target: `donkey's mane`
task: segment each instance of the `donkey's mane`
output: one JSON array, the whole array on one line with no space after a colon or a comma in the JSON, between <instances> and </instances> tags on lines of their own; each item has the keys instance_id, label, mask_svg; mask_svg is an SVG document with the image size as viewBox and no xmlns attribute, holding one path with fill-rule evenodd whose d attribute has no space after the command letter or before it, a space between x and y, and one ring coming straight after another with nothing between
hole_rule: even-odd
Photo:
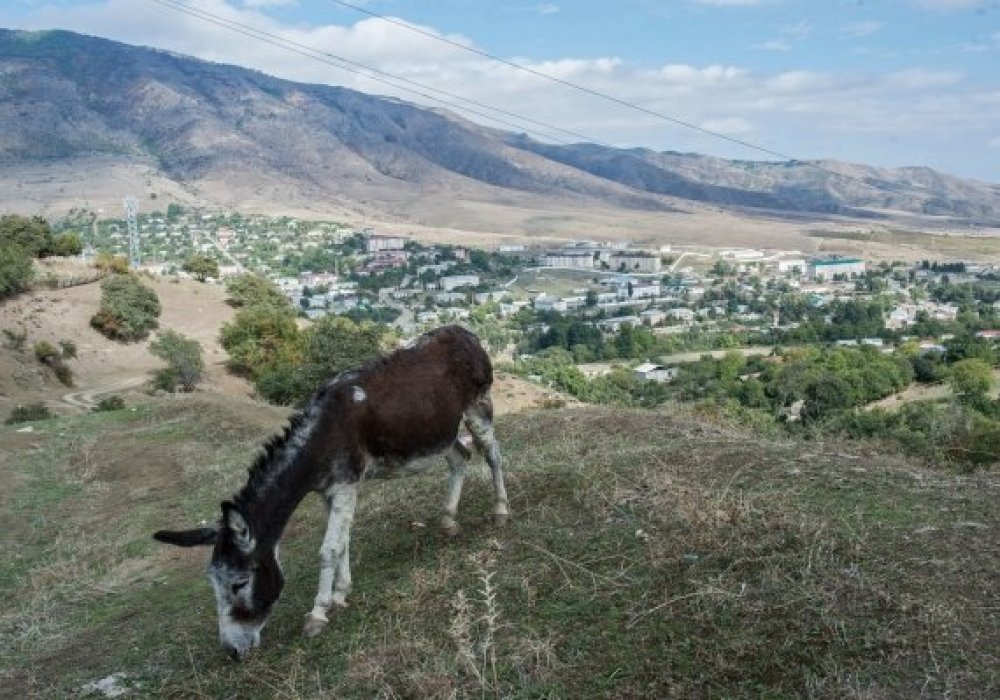
<instances>
[{"instance_id":1,"label":"donkey's mane","mask_svg":"<svg viewBox=\"0 0 1000 700\"><path fill-rule=\"evenodd\" d=\"M287 461L283 458L289 450L296 449L300 446L289 444L309 422L318 410L321 396L326 392L322 389L311 397L306 407L292 415L281 433L273 435L263 447L253 463L248 469L248 479L243 488L235 495L234 502L240 510L245 512L245 507L257 500L266 487L273 479L277 470L287 465Z\"/></svg>"}]
</instances>

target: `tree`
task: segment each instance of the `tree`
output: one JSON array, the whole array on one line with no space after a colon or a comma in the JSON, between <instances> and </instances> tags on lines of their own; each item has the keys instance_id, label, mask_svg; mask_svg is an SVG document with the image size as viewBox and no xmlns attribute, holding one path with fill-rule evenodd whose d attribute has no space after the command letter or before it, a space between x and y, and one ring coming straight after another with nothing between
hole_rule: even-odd
<instances>
[{"instance_id":1,"label":"tree","mask_svg":"<svg viewBox=\"0 0 1000 700\"><path fill-rule=\"evenodd\" d=\"M219 274L219 267L216 260L206 255L196 253L189 256L183 264L182 269L192 274L198 281L203 282L209 277L218 278Z\"/></svg>"},{"instance_id":2,"label":"tree","mask_svg":"<svg viewBox=\"0 0 1000 700\"><path fill-rule=\"evenodd\" d=\"M157 327L161 307L155 291L141 283L139 279L133 275L124 275L118 274L104 280L101 285L102 297L98 312L91 319L91 326L109 338L126 342L140 340L148 336L149 331Z\"/></svg>"},{"instance_id":3,"label":"tree","mask_svg":"<svg viewBox=\"0 0 1000 700\"><path fill-rule=\"evenodd\" d=\"M235 373L255 380L267 366L277 363L296 363L300 361L302 338L296 322L293 309L287 303L283 306L257 305L241 309L232 321L222 327L220 340L223 347L229 354L228 368Z\"/></svg>"},{"instance_id":4,"label":"tree","mask_svg":"<svg viewBox=\"0 0 1000 700\"><path fill-rule=\"evenodd\" d=\"M292 308L290 303L278 287L266 277L255 273L246 273L228 279L226 284L227 300L234 307L249 307L257 305L267 305Z\"/></svg>"},{"instance_id":5,"label":"tree","mask_svg":"<svg viewBox=\"0 0 1000 700\"><path fill-rule=\"evenodd\" d=\"M302 404L321 384L342 371L355 367L380 355L387 344L389 334L387 327L371 323L355 323L347 318L335 316L324 316L303 333L301 360L297 365L279 357L261 369L255 382L258 393L269 401L282 404Z\"/></svg>"},{"instance_id":6,"label":"tree","mask_svg":"<svg viewBox=\"0 0 1000 700\"><path fill-rule=\"evenodd\" d=\"M0 243L12 243L19 246L32 257L44 257L50 254L53 242L51 228L46 220L37 216L30 218L18 215L5 215L0 218Z\"/></svg>"},{"instance_id":7,"label":"tree","mask_svg":"<svg viewBox=\"0 0 1000 700\"><path fill-rule=\"evenodd\" d=\"M991 366L980 358L969 358L955 363L951 368L950 382L955 393L965 398L982 397L989 391L993 383L993 375Z\"/></svg>"},{"instance_id":8,"label":"tree","mask_svg":"<svg viewBox=\"0 0 1000 700\"><path fill-rule=\"evenodd\" d=\"M155 382L158 387L172 392L179 386L183 391L193 391L203 377L204 365L201 346L198 342L172 330L166 330L158 334L156 339L149 346L150 352L167 363L167 367L157 371Z\"/></svg>"},{"instance_id":9,"label":"tree","mask_svg":"<svg viewBox=\"0 0 1000 700\"><path fill-rule=\"evenodd\" d=\"M76 233L72 232L66 232L54 238L51 247L51 254L55 256L66 257L78 255L82 252L83 246L80 236Z\"/></svg>"},{"instance_id":10,"label":"tree","mask_svg":"<svg viewBox=\"0 0 1000 700\"><path fill-rule=\"evenodd\" d=\"M19 245L12 242L0 241L0 300L27 290L34 274L31 256Z\"/></svg>"}]
</instances>

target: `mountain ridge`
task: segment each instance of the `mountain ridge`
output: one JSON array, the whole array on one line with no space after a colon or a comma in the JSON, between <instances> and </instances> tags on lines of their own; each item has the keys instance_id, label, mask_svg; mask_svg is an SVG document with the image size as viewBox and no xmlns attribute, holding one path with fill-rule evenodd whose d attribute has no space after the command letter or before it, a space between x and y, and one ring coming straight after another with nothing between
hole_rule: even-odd
<instances>
[{"instance_id":1,"label":"mountain ridge","mask_svg":"<svg viewBox=\"0 0 1000 700\"><path fill-rule=\"evenodd\" d=\"M96 156L149 164L150 172L185 188L195 197L212 202L204 183L224 183L230 200L253 195L280 204L291 190L350 208L364 202L390 213L429 197L517 206L523 201L547 200L571 207L596 205L631 211L674 212L701 205L780 216L807 214L885 220L893 211L990 225L1000 221L1000 185L961 179L922 167L888 169L836 161L733 161L715 157L639 148L620 149L596 144L546 144L526 136L481 126L443 110L424 108L397 98L369 95L342 87L292 82L254 70L57 30L38 32L0 30L0 171L26 165L68 163Z\"/></svg>"}]
</instances>

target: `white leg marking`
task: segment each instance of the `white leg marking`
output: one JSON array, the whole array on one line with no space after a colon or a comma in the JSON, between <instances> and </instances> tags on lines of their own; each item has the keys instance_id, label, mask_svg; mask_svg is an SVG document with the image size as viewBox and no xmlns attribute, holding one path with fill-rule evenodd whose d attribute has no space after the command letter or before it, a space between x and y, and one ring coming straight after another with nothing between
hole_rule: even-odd
<instances>
[{"instance_id":1,"label":"white leg marking","mask_svg":"<svg viewBox=\"0 0 1000 700\"><path fill-rule=\"evenodd\" d=\"M491 469L493 479L495 495L495 507L494 512L495 520L498 525L505 524L510 514L508 500L505 487L500 450L496 440L492 423L488 418L471 410L466 416L466 425L479 448L483 453Z\"/></svg>"},{"instance_id":2,"label":"white leg marking","mask_svg":"<svg viewBox=\"0 0 1000 700\"><path fill-rule=\"evenodd\" d=\"M441 520L441 527L447 534L456 534L458 530L458 525L456 520L457 510L463 486L467 461L464 447L456 444L451 446L445 455L450 469L448 488L448 494L444 506L444 513Z\"/></svg>"},{"instance_id":3,"label":"white leg marking","mask_svg":"<svg viewBox=\"0 0 1000 700\"><path fill-rule=\"evenodd\" d=\"M319 585L313 608L306 619L305 633L310 636L317 634L328 621L326 614L331 604L346 605L345 597L350 587L349 554L349 536L357 499L357 484L335 484L329 491L328 525L320 551L320 560L321 564ZM336 581L336 593L333 592Z\"/></svg>"}]
</instances>

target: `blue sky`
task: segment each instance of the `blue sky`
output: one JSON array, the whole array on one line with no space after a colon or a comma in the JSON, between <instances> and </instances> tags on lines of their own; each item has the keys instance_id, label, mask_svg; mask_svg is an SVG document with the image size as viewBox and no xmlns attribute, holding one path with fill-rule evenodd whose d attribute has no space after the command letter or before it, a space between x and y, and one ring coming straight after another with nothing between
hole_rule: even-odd
<instances>
[{"instance_id":1,"label":"blue sky","mask_svg":"<svg viewBox=\"0 0 1000 700\"><path fill-rule=\"evenodd\" d=\"M350 0L377 13L405 20L425 30L719 133L802 159L838 159L884 166L927 166L958 175L1000 182L1000 0L615 0L489 1L478 0ZM277 35L614 145L697 152L726 157L761 159L758 152L565 88L337 4L334 0L183 0L188 5ZM0 26L26 29L63 28L255 68L290 79L335 84L420 102L426 99L246 37L147 0L7 0L0 9Z\"/></svg>"}]
</instances>

